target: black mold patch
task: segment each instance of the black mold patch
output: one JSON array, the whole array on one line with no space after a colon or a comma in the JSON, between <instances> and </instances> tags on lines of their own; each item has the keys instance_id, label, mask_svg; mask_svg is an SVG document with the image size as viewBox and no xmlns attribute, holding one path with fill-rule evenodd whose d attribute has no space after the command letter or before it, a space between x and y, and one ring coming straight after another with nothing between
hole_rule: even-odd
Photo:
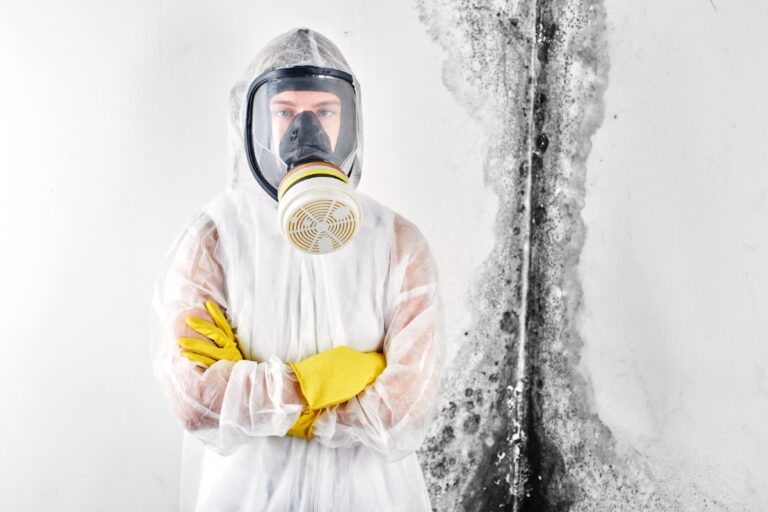
<instances>
[{"instance_id":1,"label":"black mold patch","mask_svg":"<svg viewBox=\"0 0 768 512\"><path fill-rule=\"evenodd\" d=\"M675 480L631 448L618 442L595 414L591 388L577 369L582 343L573 323L581 305L581 288L575 271L585 232L580 213L584 200L585 164L591 137L602 121L602 98L608 70L605 36L605 13L601 0L473 1L419 0L418 10L429 33L446 51L442 79L454 96L484 129L490 145L484 164L485 180L499 195L494 248L483 266L482 275L470 290L474 326L460 337L461 347L446 375L440 413L419 453L434 510L597 511L627 512L632 511L725 510L722 506L688 483Z\"/></svg>"},{"instance_id":2,"label":"black mold patch","mask_svg":"<svg viewBox=\"0 0 768 512\"><path fill-rule=\"evenodd\" d=\"M500 329L504 332L510 334L516 334L517 328L518 328L517 317L510 311L505 311L502 316L500 323Z\"/></svg>"}]
</instances>

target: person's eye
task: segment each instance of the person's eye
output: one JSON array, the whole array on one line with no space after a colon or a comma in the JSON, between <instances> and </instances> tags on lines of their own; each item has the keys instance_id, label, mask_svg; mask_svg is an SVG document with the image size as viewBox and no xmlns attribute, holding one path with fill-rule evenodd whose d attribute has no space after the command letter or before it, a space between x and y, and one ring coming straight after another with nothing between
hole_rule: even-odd
<instances>
[{"instance_id":1,"label":"person's eye","mask_svg":"<svg viewBox=\"0 0 768 512\"><path fill-rule=\"evenodd\" d=\"M292 116L290 115L292 115L290 111L286 109L279 109L281 110L277 110L273 111L272 115L279 118L287 118Z\"/></svg>"},{"instance_id":2,"label":"person's eye","mask_svg":"<svg viewBox=\"0 0 768 512\"><path fill-rule=\"evenodd\" d=\"M335 113L335 111L330 109L320 109L318 112L318 116L322 118L327 118L333 116Z\"/></svg>"}]
</instances>

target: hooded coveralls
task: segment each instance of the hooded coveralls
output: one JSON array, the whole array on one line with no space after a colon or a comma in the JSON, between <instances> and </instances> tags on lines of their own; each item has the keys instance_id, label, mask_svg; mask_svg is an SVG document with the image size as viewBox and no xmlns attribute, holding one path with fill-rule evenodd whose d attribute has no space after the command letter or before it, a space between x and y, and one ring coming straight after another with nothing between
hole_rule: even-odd
<instances>
[{"instance_id":1,"label":"hooded coveralls","mask_svg":"<svg viewBox=\"0 0 768 512\"><path fill-rule=\"evenodd\" d=\"M177 238L159 275L153 305L153 356L155 372L185 428L182 471L181 510L188 511L412 511L431 510L422 472L415 454L432 420L445 357L444 335L435 264L424 237L412 223L367 196L358 195L364 212L363 222L353 240L339 251L323 255L302 254L282 238L276 223L276 202L256 186L244 156L242 130L243 98L250 80L267 70L298 65L313 65L351 71L336 47L318 33L300 28L276 38L260 54L231 92L234 170L228 190L215 197ZM380 351L386 355L386 367L378 379L355 398L324 410L315 424L311 441L285 435L306 405L295 376L286 362L299 360L343 344L363 352ZM236 332L244 361L218 361L205 371L182 356L176 338L197 335L183 324L186 317L208 318L202 304L208 299L220 304Z\"/></svg>"}]
</instances>

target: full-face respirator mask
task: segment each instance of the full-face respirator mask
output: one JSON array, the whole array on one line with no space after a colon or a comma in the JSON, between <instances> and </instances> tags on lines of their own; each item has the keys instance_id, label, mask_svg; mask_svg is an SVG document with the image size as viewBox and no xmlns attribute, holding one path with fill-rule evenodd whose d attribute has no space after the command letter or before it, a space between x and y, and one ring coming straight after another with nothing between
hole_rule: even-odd
<instances>
[{"instance_id":1,"label":"full-face respirator mask","mask_svg":"<svg viewBox=\"0 0 768 512\"><path fill-rule=\"evenodd\" d=\"M247 158L254 176L265 192L278 202L277 217L279 229L285 239L302 252L324 255L339 249L351 240L362 221L362 211L350 178L359 171L357 157L359 131L354 82L351 74L339 70L312 66L296 66L267 72L256 78L248 88L245 121L245 145Z\"/></svg>"}]
</instances>

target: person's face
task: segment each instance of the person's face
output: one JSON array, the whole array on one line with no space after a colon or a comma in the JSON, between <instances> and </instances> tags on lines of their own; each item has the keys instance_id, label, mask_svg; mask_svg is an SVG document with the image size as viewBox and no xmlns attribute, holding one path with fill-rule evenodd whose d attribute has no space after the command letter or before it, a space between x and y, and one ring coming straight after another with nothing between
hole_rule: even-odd
<instances>
[{"instance_id":1,"label":"person's face","mask_svg":"<svg viewBox=\"0 0 768 512\"><path fill-rule=\"evenodd\" d=\"M272 132L273 140L279 141L295 116L304 111L314 112L329 137L332 149L335 149L340 129L341 111L341 102L335 94L329 92L315 91L284 91L272 97L269 104L272 126Z\"/></svg>"}]
</instances>

